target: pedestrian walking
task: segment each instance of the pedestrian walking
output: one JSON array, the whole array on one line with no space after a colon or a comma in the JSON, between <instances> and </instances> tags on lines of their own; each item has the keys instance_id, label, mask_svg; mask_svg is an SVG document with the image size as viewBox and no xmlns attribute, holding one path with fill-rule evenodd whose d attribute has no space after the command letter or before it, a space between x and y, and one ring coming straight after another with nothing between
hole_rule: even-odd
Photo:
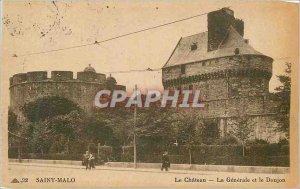
<instances>
[{"instance_id":1,"label":"pedestrian walking","mask_svg":"<svg viewBox=\"0 0 300 189\"><path fill-rule=\"evenodd\" d=\"M167 172L169 167L170 169L170 162L168 154L168 152L164 152L164 154L162 156L162 165L161 170L162 172L164 168Z\"/></svg>"},{"instance_id":2,"label":"pedestrian walking","mask_svg":"<svg viewBox=\"0 0 300 189\"><path fill-rule=\"evenodd\" d=\"M94 170L95 168L95 158L92 153L90 153L89 158L89 169L93 168Z\"/></svg>"},{"instance_id":3,"label":"pedestrian walking","mask_svg":"<svg viewBox=\"0 0 300 189\"><path fill-rule=\"evenodd\" d=\"M89 158L90 154L89 156L89 151L85 151L87 152L84 154L83 153L82 165L86 166L86 171L89 167Z\"/></svg>"}]
</instances>

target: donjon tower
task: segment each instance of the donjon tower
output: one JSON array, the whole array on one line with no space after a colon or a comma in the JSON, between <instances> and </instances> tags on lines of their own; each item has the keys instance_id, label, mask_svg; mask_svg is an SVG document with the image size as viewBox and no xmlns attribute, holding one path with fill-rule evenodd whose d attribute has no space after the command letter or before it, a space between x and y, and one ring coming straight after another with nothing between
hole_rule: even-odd
<instances>
[{"instance_id":1,"label":"donjon tower","mask_svg":"<svg viewBox=\"0 0 300 189\"><path fill-rule=\"evenodd\" d=\"M228 123L240 116L248 116L254 123L254 137L258 139L272 140L268 142L277 142L284 134L275 131L276 122L274 120L275 113L273 111L274 102L270 99L269 84L270 79L272 76L272 58L261 53L256 50L249 44L249 40L244 38L244 21L235 18L233 10L228 8L224 8L219 10L208 13L207 20L207 32L200 33L193 35L181 38L167 61L163 67L162 72L162 82L165 89L174 90L201 90L204 94L204 99L205 107L203 111L199 111L199 115L204 119L214 119L219 128L221 137L224 137L231 129Z\"/></svg>"}]
</instances>

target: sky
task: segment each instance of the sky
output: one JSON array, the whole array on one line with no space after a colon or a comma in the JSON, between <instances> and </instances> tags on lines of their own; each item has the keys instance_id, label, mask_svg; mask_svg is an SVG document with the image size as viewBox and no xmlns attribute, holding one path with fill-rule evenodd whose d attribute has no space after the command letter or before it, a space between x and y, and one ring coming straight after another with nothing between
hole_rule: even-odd
<instances>
[{"instance_id":1,"label":"sky","mask_svg":"<svg viewBox=\"0 0 300 189\"><path fill-rule=\"evenodd\" d=\"M52 70L67 70L75 73L81 71L90 64L94 67L97 72L104 73L132 70L159 69L165 64L180 38L194 34L207 31L207 15L117 39L96 45L86 46L78 48L34 55L27 54L92 43L157 25L216 10L223 7L230 7L234 12L236 18L244 19L245 25L245 38L249 40L250 45L260 52L274 59L273 68L273 76L270 82L270 91L280 84L275 76L284 73L285 62L298 63L298 6L291 3L267 2L260 3L248 2L199 2L195 1L185 2L180 1L176 2L165 1L161 2L134 2L125 1L121 2L103 1L47 1L43 2L25 1L4 1L3 13L2 38L3 42L2 51L2 86L8 86L9 79L13 74L31 71L48 71L48 77ZM161 70L150 72L111 73L116 79L118 84L125 85L129 91L133 90L135 84L143 91L150 89L162 89ZM4 91L4 95L8 95L8 91Z\"/></svg>"}]
</instances>

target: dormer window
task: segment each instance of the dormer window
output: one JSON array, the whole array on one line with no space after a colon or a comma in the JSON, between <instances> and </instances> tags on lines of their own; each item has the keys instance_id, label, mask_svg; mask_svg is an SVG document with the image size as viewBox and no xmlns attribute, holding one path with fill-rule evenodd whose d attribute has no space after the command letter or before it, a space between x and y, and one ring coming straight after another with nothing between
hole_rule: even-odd
<instances>
[{"instance_id":1,"label":"dormer window","mask_svg":"<svg viewBox=\"0 0 300 189\"><path fill-rule=\"evenodd\" d=\"M197 43L193 43L191 46L191 50L193 51L197 49Z\"/></svg>"}]
</instances>

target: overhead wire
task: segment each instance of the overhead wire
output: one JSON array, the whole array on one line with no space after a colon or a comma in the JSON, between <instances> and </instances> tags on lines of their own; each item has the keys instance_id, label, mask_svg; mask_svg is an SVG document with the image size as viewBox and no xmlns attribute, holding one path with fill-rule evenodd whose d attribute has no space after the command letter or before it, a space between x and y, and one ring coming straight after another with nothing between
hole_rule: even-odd
<instances>
[{"instance_id":1,"label":"overhead wire","mask_svg":"<svg viewBox=\"0 0 300 189\"><path fill-rule=\"evenodd\" d=\"M132 32L124 34L110 38L99 41L96 40L95 42L91 43L84 44L72 46L50 50L23 54L17 55L19 54L14 54L11 56L17 58L19 57L36 55L43 54L60 51L67 50L84 47L94 45L99 44L117 39L131 35L143 32L161 27L162 27L176 23L191 19L202 16L208 14L208 12L204 13L203 13L188 17L170 22L162 24L155 26L150 27Z\"/></svg>"}]
</instances>

